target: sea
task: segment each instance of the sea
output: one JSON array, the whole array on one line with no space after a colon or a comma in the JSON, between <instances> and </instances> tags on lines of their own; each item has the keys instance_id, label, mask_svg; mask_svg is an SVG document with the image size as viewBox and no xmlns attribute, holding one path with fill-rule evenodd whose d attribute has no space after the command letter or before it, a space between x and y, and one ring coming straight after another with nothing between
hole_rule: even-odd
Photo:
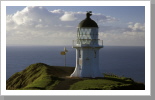
<instances>
[{"instance_id":1,"label":"sea","mask_svg":"<svg viewBox=\"0 0 155 100\"><path fill-rule=\"evenodd\" d=\"M100 49L99 54L99 61L100 71L103 73L110 74L114 74L120 76L128 77L133 79L135 81L145 83L145 47L143 46L104 46L104 48ZM39 63L45 63L52 66L65 66L65 56L60 54L60 52L64 50L64 46L7 46L6 49L6 80L10 77L15 73L23 70L27 67L32 64ZM76 61L76 49L71 46L66 46L66 48L68 51L66 55L66 66L75 67Z\"/></svg>"}]
</instances>

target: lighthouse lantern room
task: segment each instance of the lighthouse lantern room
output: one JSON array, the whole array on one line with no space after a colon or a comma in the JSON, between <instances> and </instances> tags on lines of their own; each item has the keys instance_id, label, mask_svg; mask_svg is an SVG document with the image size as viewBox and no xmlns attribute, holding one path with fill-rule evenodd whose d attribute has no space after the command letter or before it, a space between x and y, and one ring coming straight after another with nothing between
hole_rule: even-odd
<instances>
[{"instance_id":1,"label":"lighthouse lantern room","mask_svg":"<svg viewBox=\"0 0 155 100\"><path fill-rule=\"evenodd\" d=\"M96 22L89 17L93 14L91 13L93 12L89 11L86 14L86 18L79 23L77 31L77 40L73 40L73 48L76 48L76 66L74 72L69 76L72 77L89 77L93 78L98 77L103 77L103 73L102 75L99 68L99 49L103 48L103 40L99 40L98 37L98 26Z\"/></svg>"}]
</instances>

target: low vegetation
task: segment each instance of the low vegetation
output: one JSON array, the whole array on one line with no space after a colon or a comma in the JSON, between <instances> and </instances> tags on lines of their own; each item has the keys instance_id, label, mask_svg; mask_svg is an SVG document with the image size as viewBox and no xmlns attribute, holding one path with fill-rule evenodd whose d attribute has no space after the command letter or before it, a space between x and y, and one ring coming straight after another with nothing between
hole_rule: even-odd
<instances>
[{"instance_id":1,"label":"low vegetation","mask_svg":"<svg viewBox=\"0 0 155 100\"><path fill-rule=\"evenodd\" d=\"M78 82L73 84L72 86L71 84L70 90L144 90L145 88L144 84L135 82L130 78L123 77L119 77L115 75L112 75L104 74L104 78L103 79L97 78L99 79L89 79L81 81Z\"/></svg>"},{"instance_id":2,"label":"low vegetation","mask_svg":"<svg viewBox=\"0 0 155 100\"><path fill-rule=\"evenodd\" d=\"M18 72L11 76L6 82L6 89L9 90L143 90L145 89L145 85L141 83L135 82L130 78L115 76L117 75L108 74L104 74L104 78L94 78L96 79L88 78L70 78L69 75L74 71L74 67L67 67L55 66L51 66L41 63L36 63L38 64L33 64L28 67L24 70L20 72Z\"/></svg>"},{"instance_id":3,"label":"low vegetation","mask_svg":"<svg viewBox=\"0 0 155 100\"><path fill-rule=\"evenodd\" d=\"M62 79L63 78L58 78L63 76L66 75L67 75L75 69L71 67L69 67L65 68L66 67L57 67L51 66L41 63L36 63L38 64L33 64L28 67L24 70L20 72L16 73L7 80L6 89L12 90L17 89L32 90L30 89L37 90L48 90L53 89L54 86L59 83ZM64 70L64 68L67 69L68 70ZM61 73L63 74L60 74Z\"/></svg>"}]
</instances>

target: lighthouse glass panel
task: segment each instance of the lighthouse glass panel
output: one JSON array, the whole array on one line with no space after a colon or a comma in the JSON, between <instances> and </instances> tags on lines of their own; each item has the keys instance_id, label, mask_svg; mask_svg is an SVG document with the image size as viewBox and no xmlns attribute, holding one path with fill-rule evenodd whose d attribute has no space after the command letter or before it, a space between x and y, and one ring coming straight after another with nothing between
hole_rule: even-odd
<instances>
[{"instance_id":1,"label":"lighthouse glass panel","mask_svg":"<svg viewBox=\"0 0 155 100\"><path fill-rule=\"evenodd\" d=\"M98 44L98 28L78 28L77 33L77 37L78 41L77 44L94 44L92 45L97 44Z\"/></svg>"}]
</instances>

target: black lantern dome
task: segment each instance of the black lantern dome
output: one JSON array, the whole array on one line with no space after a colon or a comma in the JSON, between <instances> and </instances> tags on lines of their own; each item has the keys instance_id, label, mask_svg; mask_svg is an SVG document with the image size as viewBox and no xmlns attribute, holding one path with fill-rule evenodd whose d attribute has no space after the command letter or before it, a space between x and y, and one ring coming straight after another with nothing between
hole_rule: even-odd
<instances>
[{"instance_id":1,"label":"black lantern dome","mask_svg":"<svg viewBox=\"0 0 155 100\"><path fill-rule=\"evenodd\" d=\"M92 15L92 12L90 11L86 13L86 18L80 22L78 26L79 28L84 27L98 27L97 23L89 17Z\"/></svg>"}]
</instances>

